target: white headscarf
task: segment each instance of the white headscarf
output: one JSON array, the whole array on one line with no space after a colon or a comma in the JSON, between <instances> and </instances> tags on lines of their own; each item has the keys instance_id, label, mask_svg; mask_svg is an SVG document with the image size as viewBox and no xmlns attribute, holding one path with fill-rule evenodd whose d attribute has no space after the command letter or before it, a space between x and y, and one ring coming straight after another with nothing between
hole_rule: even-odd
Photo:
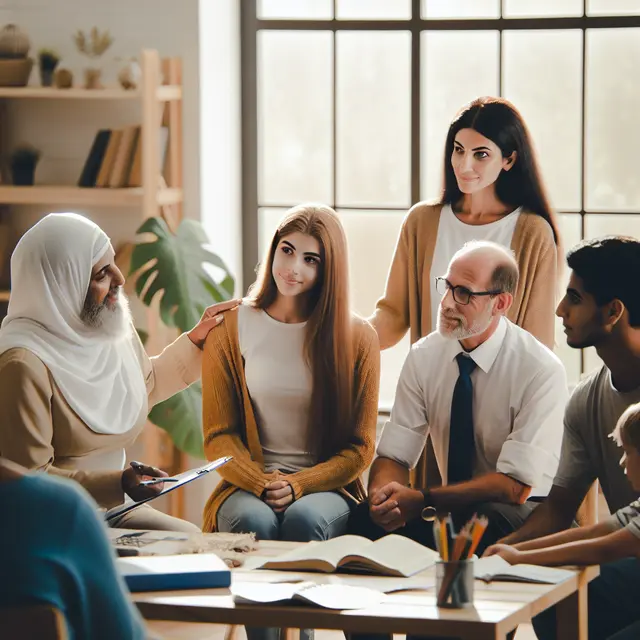
<instances>
[{"instance_id":1,"label":"white headscarf","mask_svg":"<svg viewBox=\"0 0 640 640\"><path fill-rule=\"evenodd\" d=\"M0 330L0 354L12 348L25 348L31 351L47 366L66 401L92 431L102 434L123 434L135 425L146 402L146 391L142 371L130 339L116 339L101 334L99 329L88 327L80 317L89 287L93 267L111 246L109 237L90 220L73 213L48 214L22 236L11 257L11 293L8 312Z\"/></svg>"}]
</instances>

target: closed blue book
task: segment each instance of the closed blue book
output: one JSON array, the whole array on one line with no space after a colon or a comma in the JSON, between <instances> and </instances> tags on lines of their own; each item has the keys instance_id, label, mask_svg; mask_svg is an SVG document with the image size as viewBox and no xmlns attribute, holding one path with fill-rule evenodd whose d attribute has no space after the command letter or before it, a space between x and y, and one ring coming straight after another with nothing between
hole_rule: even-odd
<instances>
[{"instance_id":1,"label":"closed blue book","mask_svg":"<svg viewBox=\"0 0 640 640\"><path fill-rule=\"evenodd\" d=\"M116 559L116 565L131 592L152 591L165 591L191 589L220 588L229 587L231 582L231 573L225 562L215 554L183 554L185 555L124 557Z\"/></svg>"}]
</instances>

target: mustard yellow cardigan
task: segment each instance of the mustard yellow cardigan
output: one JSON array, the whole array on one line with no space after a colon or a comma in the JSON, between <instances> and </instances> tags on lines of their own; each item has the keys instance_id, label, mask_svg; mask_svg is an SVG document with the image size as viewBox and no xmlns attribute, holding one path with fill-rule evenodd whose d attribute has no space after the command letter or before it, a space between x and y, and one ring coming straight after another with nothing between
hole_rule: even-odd
<instances>
[{"instance_id":1,"label":"mustard yellow cardigan","mask_svg":"<svg viewBox=\"0 0 640 640\"><path fill-rule=\"evenodd\" d=\"M418 202L408 213L402 226L383 296L378 302L373 316L369 319L378 332L382 349L394 346L410 328L412 343L432 332L430 289L432 265L442 206ZM514 233L511 246L519 266L519 283L507 318L528 331L549 348L553 349L557 282L558 254L550 225L540 216L524 211L519 217Z\"/></svg>"},{"instance_id":2,"label":"mustard yellow cardigan","mask_svg":"<svg viewBox=\"0 0 640 640\"><path fill-rule=\"evenodd\" d=\"M216 531L217 510L229 496L239 488L260 497L266 485L274 479L274 474L265 473L262 450L256 421L245 379L243 361L239 347L237 310L225 313L224 321L211 331L205 343L202 365L204 449L208 461L227 455L233 456L233 460L220 468L219 472L223 479L214 490L205 507L203 517L203 532ZM310 493L337 490L358 502L366 496L360 477L374 457L380 370L380 355L376 331L364 320L354 317L354 387L355 417L354 434L348 446L327 460L309 468L287 475L296 499Z\"/></svg>"}]
</instances>

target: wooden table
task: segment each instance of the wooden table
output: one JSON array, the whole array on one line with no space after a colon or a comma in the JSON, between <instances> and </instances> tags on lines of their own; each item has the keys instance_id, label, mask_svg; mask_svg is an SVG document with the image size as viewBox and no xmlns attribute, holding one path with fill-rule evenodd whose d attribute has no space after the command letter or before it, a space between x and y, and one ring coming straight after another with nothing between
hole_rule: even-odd
<instances>
[{"instance_id":1,"label":"wooden table","mask_svg":"<svg viewBox=\"0 0 640 640\"><path fill-rule=\"evenodd\" d=\"M389 633L459 638L463 640L503 640L509 632L551 606L558 604L558 637L564 640L587 640L587 584L600 573L596 566L575 571L575 576L557 585L497 582L489 584L475 580L475 604L473 608L457 610L438 608L435 603L435 588L387 594L383 603L369 610L338 611L294 605L288 606L235 605L229 590L221 589L144 593L133 594L133 599L146 619L288 628L293 629L305 628L342 630L346 632ZM292 548L296 543L270 542L260 543L260 549L248 558L245 566L233 571L232 580L237 582L266 581L264 574L268 573L273 580L305 578L319 583L339 580L349 584L350 576L253 570L266 557L272 557ZM426 585L435 583L434 570L430 569L419 575ZM369 578L357 577L358 585Z\"/></svg>"}]
</instances>

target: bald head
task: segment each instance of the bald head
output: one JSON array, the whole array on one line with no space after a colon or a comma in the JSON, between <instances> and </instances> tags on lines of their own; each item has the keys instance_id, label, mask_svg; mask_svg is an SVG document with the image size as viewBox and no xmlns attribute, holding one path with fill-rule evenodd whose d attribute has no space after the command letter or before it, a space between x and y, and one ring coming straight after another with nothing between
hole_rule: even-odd
<instances>
[{"instance_id":1,"label":"bald head","mask_svg":"<svg viewBox=\"0 0 640 640\"><path fill-rule=\"evenodd\" d=\"M497 243L486 241L472 241L467 243L458 251L454 255L450 263L450 268L455 265L456 269L461 269L471 274L481 287L487 290L503 292L514 295L517 287L519 275L518 265L511 250Z\"/></svg>"}]
</instances>

